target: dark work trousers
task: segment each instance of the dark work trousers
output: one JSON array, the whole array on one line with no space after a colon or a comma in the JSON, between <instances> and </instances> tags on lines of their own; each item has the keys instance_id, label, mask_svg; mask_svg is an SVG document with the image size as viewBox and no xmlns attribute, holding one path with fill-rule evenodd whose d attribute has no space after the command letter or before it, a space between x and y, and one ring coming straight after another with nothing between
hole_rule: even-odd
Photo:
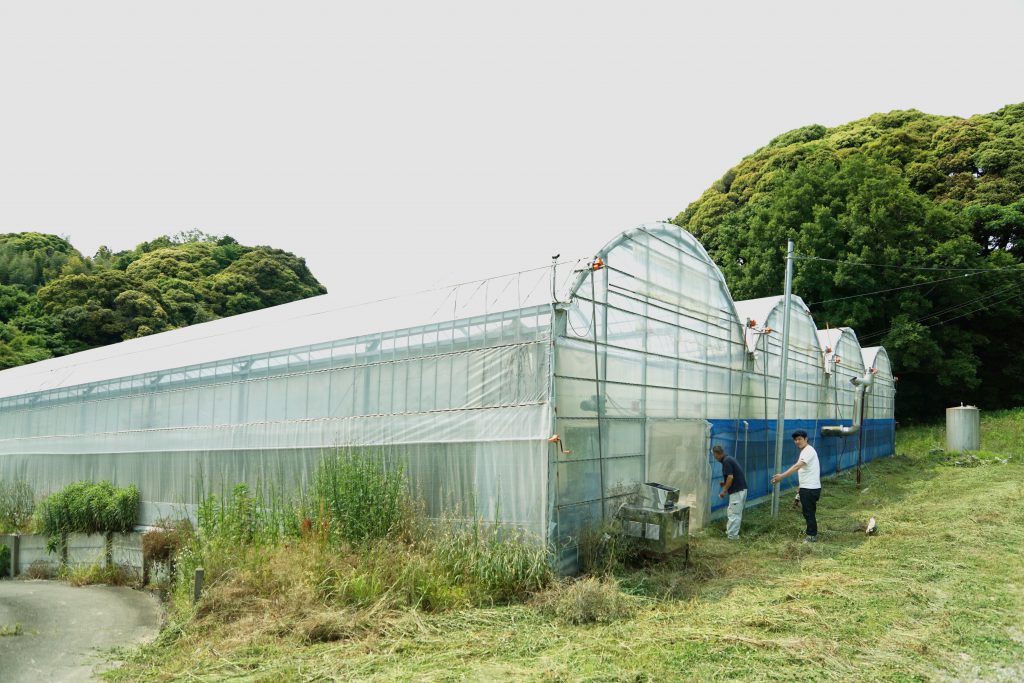
<instances>
[{"instance_id":1,"label":"dark work trousers","mask_svg":"<svg viewBox=\"0 0 1024 683\"><path fill-rule=\"evenodd\" d=\"M809 536L817 536L818 533L816 519L816 507L821 494L821 488L813 489L799 488L799 496L803 515L806 521L806 534Z\"/></svg>"}]
</instances>

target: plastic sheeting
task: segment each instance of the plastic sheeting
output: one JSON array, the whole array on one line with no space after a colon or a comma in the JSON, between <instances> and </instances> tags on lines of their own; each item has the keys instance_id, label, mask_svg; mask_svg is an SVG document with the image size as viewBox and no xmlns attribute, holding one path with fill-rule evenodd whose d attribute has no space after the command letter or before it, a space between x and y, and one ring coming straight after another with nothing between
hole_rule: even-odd
<instances>
[{"instance_id":1,"label":"plastic sheeting","mask_svg":"<svg viewBox=\"0 0 1024 683\"><path fill-rule=\"evenodd\" d=\"M26 478L42 493L85 478L140 485L145 513L155 517L241 483L287 491L308 486L321 457L339 448L362 448L406 469L429 514L465 514L528 528L551 545L566 571L574 567L580 535L614 514L643 481L656 477L685 489L698 523L719 504L710 446L719 442L746 464L753 501L767 492L768 463L774 459L774 416L778 392L782 313L778 298L755 301L760 325L773 328L751 345L721 273L695 238L674 226L657 223L622 233L596 253L602 267L577 262L356 306L321 297L0 372L0 478ZM806 307L793 307L789 382L787 431L798 425L817 435L822 420L850 422L853 395L847 377L863 373L860 348L851 329L827 333L833 349L826 365ZM868 459L891 452L893 390L887 355L873 352L881 384L865 433ZM816 438L825 474L847 466L852 442ZM547 441L556 432L563 448Z\"/></svg>"},{"instance_id":2,"label":"plastic sheeting","mask_svg":"<svg viewBox=\"0 0 1024 683\"><path fill-rule=\"evenodd\" d=\"M865 417L869 419L890 419L894 418L895 396L895 380L887 353L882 346L863 348L862 357L866 368L875 370L874 382L866 397Z\"/></svg>"},{"instance_id":3,"label":"plastic sheeting","mask_svg":"<svg viewBox=\"0 0 1024 683\"><path fill-rule=\"evenodd\" d=\"M551 307L544 305L330 342L111 379L6 399L0 414L0 476L26 478L44 493L82 479L108 479L120 485L135 483L156 508L197 504L206 491L238 482L287 489L306 486L322 455L341 447L367 447L404 466L432 514L450 510L490 518L499 510L502 520L544 535L544 486L550 425L549 395Z\"/></svg>"},{"instance_id":4,"label":"plastic sheeting","mask_svg":"<svg viewBox=\"0 0 1024 683\"><path fill-rule=\"evenodd\" d=\"M825 359L825 368L827 379L822 403L824 410L822 417L831 420L830 424L839 424L836 420L853 419L853 404L856 391L851 379L862 377L866 371L863 362L861 348L855 333L851 328L844 327L839 329L818 330L818 336Z\"/></svg>"},{"instance_id":5,"label":"plastic sheeting","mask_svg":"<svg viewBox=\"0 0 1024 683\"><path fill-rule=\"evenodd\" d=\"M784 298L780 296L737 302L736 307L742 319L756 321L755 325L746 324L744 328L752 363L744 398L743 415L755 418L770 419L777 415L784 327ZM790 314L790 329L787 374L786 415L795 419L815 419L823 415L824 408L823 401L827 380L815 325L808 309L800 297L794 296Z\"/></svg>"},{"instance_id":6,"label":"plastic sheeting","mask_svg":"<svg viewBox=\"0 0 1024 683\"><path fill-rule=\"evenodd\" d=\"M572 302L560 308L555 339L554 383L556 428L570 454L556 454L552 536L557 548L571 550L560 559L568 565L580 534L612 515L646 478L651 461L658 476L687 472L687 462L702 463L706 448L703 441L671 456L684 459L674 468L651 453L661 446L647 435L646 420L659 420L662 430L685 429L684 423L702 422L708 415L729 416L739 411L746 353L737 314L721 273L693 237L670 226L645 226L622 235L598 252L606 267L581 272ZM701 483L706 479L706 472L699 470Z\"/></svg>"}]
</instances>

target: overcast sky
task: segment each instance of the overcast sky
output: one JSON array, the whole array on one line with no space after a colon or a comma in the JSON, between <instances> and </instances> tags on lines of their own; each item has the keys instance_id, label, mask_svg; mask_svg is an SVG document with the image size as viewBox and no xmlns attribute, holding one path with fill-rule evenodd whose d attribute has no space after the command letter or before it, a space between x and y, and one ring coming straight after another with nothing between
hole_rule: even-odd
<instances>
[{"instance_id":1,"label":"overcast sky","mask_svg":"<svg viewBox=\"0 0 1024 683\"><path fill-rule=\"evenodd\" d=\"M103 243L118 251L155 236L192 228L296 252L330 290L362 299L545 264L552 254L587 256L617 233L641 223L674 217L731 166L781 132L812 123L837 125L875 112L911 108L937 114L968 116L1024 100L1024 2L630 2L324 2L0 2L0 232L34 230L66 235L86 255Z\"/></svg>"}]
</instances>

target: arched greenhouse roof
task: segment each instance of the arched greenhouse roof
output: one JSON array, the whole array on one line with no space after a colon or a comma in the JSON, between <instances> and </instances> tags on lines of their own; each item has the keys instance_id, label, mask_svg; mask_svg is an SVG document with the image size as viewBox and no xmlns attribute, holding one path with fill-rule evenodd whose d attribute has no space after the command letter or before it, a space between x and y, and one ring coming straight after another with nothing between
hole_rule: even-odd
<instances>
[{"instance_id":1,"label":"arched greenhouse roof","mask_svg":"<svg viewBox=\"0 0 1024 683\"><path fill-rule=\"evenodd\" d=\"M878 373L887 376L892 376L891 364L886 350L881 346L867 347L862 349L862 358L866 369L877 369Z\"/></svg>"},{"instance_id":2,"label":"arched greenhouse roof","mask_svg":"<svg viewBox=\"0 0 1024 683\"><path fill-rule=\"evenodd\" d=\"M855 374L862 374L864 370L864 364L861 348L855 332L852 328L842 327L816 331L824 358L826 372L831 374L833 368L838 365Z\"/></svg>"},{"instance_id":3,"label":"arched greenhouse roof","mask_svg":"<svg viewBox=\"0 0 1024 683\"><path fill-rule=\"evenodd\" d=\"M744 327L744 336L749 350L753 352L756 348L761 335L747 325L747 321L755 321L757 326L764 326L777 308L781 316L786 297L779 295L735 302L735 307L741 323ZM793 295L791 315L805 317L813 330L814 323L808 308L800 296ZM777 328L774 332L781 333Z\"/></svg>"},{"instance_id":4,"label":"arched greenhouse roof","mask_svg":"<svg viewBox=\"0 0 1024 683\"><path fill-rule=\"evenodd\" d=\"M636 284L648 288L642 294L648 298L687 308L686 298L697 298L703 304L712 303L728 320L739 320L734 303L723 274L697 239L687 231L668 223L652 223L642 225L622 233L607 243L594 255L605 261L609 268L635 278ZM635 263L629 256L634 247L641 247L638 251L653 259L661 251L665 267L670 263L674 268L659 268L653 263ZM591 273L589 268L582 269L569 291L572 296L584 290ZM708 282L714 293L694 293Z\"/></svg>"},{"instance_id":5,"label":"arched greenhouse roof","mask_svg":"<svg viewBox=\"0 0 1024 683\"><path fill-rule=\"evenodd\" d=\"M713 275L728 304L728 310L735 315L723 277L696 239L676 226L652 223L621 234L607 243L603 249L589 254L579 248L567 258L528 270L376 300L367 300L364 292L329 294L211 321L0 371L0 398L23 395L237 358L357 338L364 335L404 330L506 312L531 310L569 299L587 275L587 264L596 254L608 259L608 254L632 240L657 240L670 244L704 264Z\"/></svg>"}]
</instances>

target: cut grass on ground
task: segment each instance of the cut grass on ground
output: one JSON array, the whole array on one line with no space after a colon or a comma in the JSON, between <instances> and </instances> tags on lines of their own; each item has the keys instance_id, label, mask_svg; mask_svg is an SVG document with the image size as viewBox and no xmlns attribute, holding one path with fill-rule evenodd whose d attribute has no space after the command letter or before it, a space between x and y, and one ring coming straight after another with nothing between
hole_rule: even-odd
<instances>
[{"instance_id":1,"label":"cut grass on ground","mask_svg":"<svg viewBox=\"0 0 1024 683\"><path fill-rule=\"evenodd\" d=\"M412 609L310 615L326 622L327 636L314 643L287 630L274 635L262 627L254 637L233 626L201 620L171 626L156 643L120 656L127 664L104 675L111 680L369 680L543 680L548 681L747 680L1024 680L1024 487L1024 409L983 416L983 453L970 460L934 451L943 446L942 427L919 427L898 432L897 456L870 464L857 487L852 471L826 482L819 506L820 544L802 545L800 512L784 505L778 520L771 519L766 505L747 511L740 543L725 540L720 522L692 541L690 567L663 565L618 572L615 580L576 591L616 606L601 619L560 618L549 606L573 599L573 614L588 614L564 583L553 590L567 593L509 607L455 609L431 614ZM860 529L872 515L878 522L878 535L867 538ZM259 619L273 619L275 605L263 604Z\"/></svg>"}]
</instances>

